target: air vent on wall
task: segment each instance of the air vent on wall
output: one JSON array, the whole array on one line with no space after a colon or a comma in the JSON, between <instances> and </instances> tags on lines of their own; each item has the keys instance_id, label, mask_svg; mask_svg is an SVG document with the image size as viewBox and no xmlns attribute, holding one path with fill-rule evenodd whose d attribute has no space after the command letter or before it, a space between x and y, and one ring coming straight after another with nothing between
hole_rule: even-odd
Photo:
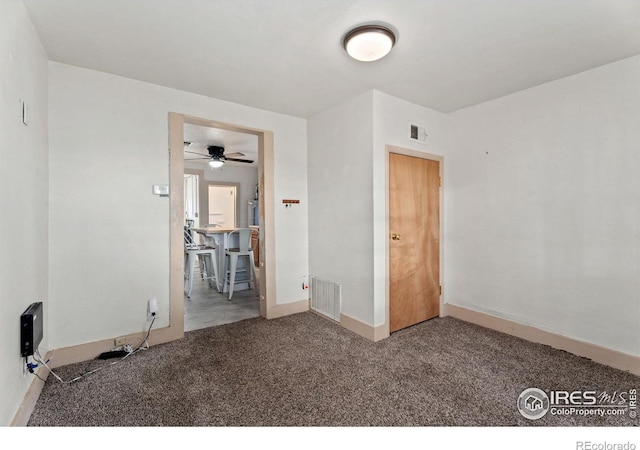
<instances>
[{"instance_id":1,"label":"air vent on wall","mask_svg":"<svg viewBox=\"0 0 640 450\"><path fill-rule=\"evenodd\" d=\"M310 295L311 304L310 305L311 309L324 315L336 321L340 322L341 304L341 285L337 283L323 280L313 276L311 278L311 290Z\"/></svg>"},{"instance_id":2,"label":"air vent on wall","mask_svg":"<svg viewBox=\"0 0 640 450\"><path fill-rule=\"evenodd\" d=\"M415 124L409 122L409 140L417 142L424 144L426 144L426 140L427 134L425 128Z\"/></svg>"}]
</instances>

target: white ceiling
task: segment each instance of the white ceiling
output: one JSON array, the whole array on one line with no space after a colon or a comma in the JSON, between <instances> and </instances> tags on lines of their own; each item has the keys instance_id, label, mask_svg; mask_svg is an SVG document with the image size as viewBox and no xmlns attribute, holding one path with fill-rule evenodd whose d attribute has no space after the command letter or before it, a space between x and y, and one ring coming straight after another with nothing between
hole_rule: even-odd
<instances>
[{"instance_id":1,"label":"white ceiling","mask_svg":"<svg viewBox=\"0 0 640 450\"><path fill-rule=\"evenodd\" d=\"M24 0L50 59L304 118L372 88L436 110L449 112L640 53L640 0L250 0ZM389 23L398 33L397 45L388 56L371 64L351 60L342 49L341 38L352 27L370 21Z\"/></svg>"}]
</instances>

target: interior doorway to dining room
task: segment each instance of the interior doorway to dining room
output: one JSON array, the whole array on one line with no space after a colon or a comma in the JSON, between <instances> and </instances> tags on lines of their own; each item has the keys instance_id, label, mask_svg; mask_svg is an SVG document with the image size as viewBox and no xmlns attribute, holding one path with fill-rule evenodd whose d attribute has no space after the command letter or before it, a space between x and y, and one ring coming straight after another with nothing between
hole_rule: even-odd
<instances>
[{"instance_id":1,"label":"interior doorway to dining room","mask_svg":"<svg viewBox=\"0 0 640 450\"><path fill-rule=\"evenodd\" d=\"M177 224L172 219L172 236L171 295L172 309L184 317L182 328L186 331L229 323L251 317L266 316L269 308L275 301L275 286L274 265L268 256L268 249L273 247L273 211L263 206L266 195L273 203L273 137L271 132L246 128L240 126L170 113L171 192L176 197L180 196L180 202L172 203L172 217L184 217L184 223ZM254 250L262 256L256 266L256 282L251 289L243 289L243 285L236 285L231 302L227 292L220 292L200 277L197 269L190 298L185 295L183 287L184 273L184 256L178 261L177 235L183 233L183 228L190 225L197 228L209 225L224 225L224 229L252 227L256 237ZM225 154L233 153L223 166L214 168L208 165L207 150L209 146L224 147ZM232 148L231 141L223 142L226 134L234 139L251 140L254 147ZM204 139L197 143L198 132L218 137L208 141ZM178 171L183 182L179 194L176 184ZM177 157L178 141L183 142L181 159ZM228 197L224 207L214 198ZM194 152L203 155L199 167L193 159L201 157ZM217 176L222 177L222 182L214 181ZM219 277L223 280L224 276L220 267ZM193 233L199 241L200 235Z\"/></svg>"},{"instance_id":2,"label":"interior doorway to dining room","mask_svg":"<svg viewBox=\"0 0 640 450\"><path fill-rule=\"evenodd\" d=\"M192 270L190 265L185 267L185 280L189 280L184 306L184 330L188 331L220 325L260 316L260 310L257 283L242 282L234 284L233 297L229 298L231 288L225 280L231 279L230 259L225 256L225 249L239 247L238 235L232 234L229 230L246 229L250 223L247 211L240 206L254 201L255 188L258 183L258 138L254 135L202 125L184 124L185 151L184 160L185 179L195 181L185 184L185 216L194 241L202 246L215 247L215 266L210 260L208 267L203 257L197 257ZM236 280L246 280L251 278L249 258L240 258L238 269L233 271ZM208 152L210 148L220 149L224 159L222 165L213 166ZM201 231L211 227L221 232L206 234ZM206 279L215 274L215 281ZM258 273L260 268L254 267Z\"/></svg>"},{"instance_id":3,"label":"interior doorway to dining room","mask_svg":"<svg viewBox=\"0 0 640 450\"><path fill-rule=\"evenodd\" d=\"M185 191L184 195L185 225L196 243L203 245L212 245L218 248L216 254L218 277L222 278L224 255L219 254L224 247L224 235L228 235L228 230L239 228L246 228L246 219L243 215L241 222L237 217L239 196L242 191L240 183L215 184L208 179L213 176L205 170L194 169L195 165L187 163L185 167ZM206 269L200 272L202 260L196 259L194 263L194 279L188 295L184 300L184 331L191 331L229 323L260 316L258 288L249 289L248 285L244 283L235 286L232 302L228 298L228 288L220 292L219 279L210 284L200 274L206 275ZM195 230L212 227L218 230L225 230L208 238ZM253 169L256 173L247 180L238 180L254 184L257 180L257 169ZM246 264L242 264L241 274L246 276ZM259 272L259 267L255 267L256 279Z\"/></svg>"}]
</instances>

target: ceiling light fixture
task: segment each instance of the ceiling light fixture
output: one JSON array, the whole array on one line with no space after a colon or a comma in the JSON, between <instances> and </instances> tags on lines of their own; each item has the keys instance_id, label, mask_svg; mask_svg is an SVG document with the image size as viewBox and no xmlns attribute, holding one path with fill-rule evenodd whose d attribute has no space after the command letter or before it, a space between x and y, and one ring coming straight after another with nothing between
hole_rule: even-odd
<instances>
[{"instance_id":1,"label":"ceiling light fixture","mask_svg":"<svg viewBox=\"0 0 640 450\"><path fill-rule=\"evenodd\" d=\"M219 146L209 146L207 147L210 158L209 164L212 169L222 167L224 163L225 159L224 154L224 148Z\"/></svg>"},{"instance_id":2,"label":"ceiling light fixture","mask_svg":"<svg viewBox=\"0 0 640 450\"><path fill-rule=\"evenodd\" d=\"M223 166L224 162L223 160L213 157L209 162L210 167L213 168L218 168Z\"/></svg>"},{"instance_id":3,"label":"ceiling light fixture","mask_svg":"<svg viewBox=\"0 0 640 450\"><path fill-rule=\"evenodd\" d=\"M209 161L209 164L211 168L218 168L223 166L224 162L220 160L215 160L213 159Z\"/></svg>"},{"instance_id":4,"label":"ceiling light fixture","mask_svg":"<svg viewBox=\"0 0 640 450\"><path fill-rule=\"evenodd\" d=\"M357 60L366 62L378 60L388 54L395 44L396 38L392 30L384 26L371 24L357 27L347 33L344 38L343 45L348 54L353 58Z\"/></svg>"}]
</instances>

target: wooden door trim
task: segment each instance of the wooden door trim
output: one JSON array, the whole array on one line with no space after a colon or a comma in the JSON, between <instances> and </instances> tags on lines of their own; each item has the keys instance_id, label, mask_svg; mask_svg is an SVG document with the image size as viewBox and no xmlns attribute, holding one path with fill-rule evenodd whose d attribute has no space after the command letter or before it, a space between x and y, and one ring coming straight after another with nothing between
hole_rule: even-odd
<instances>
[{"instance_id":1,"label":"wooden door trim","mask_svg":"<svg viewBox=\"0 0 640 450\"><path fill-rule=\"evenodd\" d=\"M444 160L443 156L390 145L385 145L385 320L384 329L385 337L390 336L390 297L389 258L390 254L389 241L390 230L389 223L389 217L390 185L389 181L390 171L390 154L393 153L401 155L414 157L439 162L439 177L443 180ZM439 194L439 233L440 237L439 254L439 269L440 285L443 286L443 292L440 296L439 303L439 317L444 317L444 306L443 263L444 259L443 244L443 212L444 208L443 199L443 182Z\"/></svg>"}]
</instances>

